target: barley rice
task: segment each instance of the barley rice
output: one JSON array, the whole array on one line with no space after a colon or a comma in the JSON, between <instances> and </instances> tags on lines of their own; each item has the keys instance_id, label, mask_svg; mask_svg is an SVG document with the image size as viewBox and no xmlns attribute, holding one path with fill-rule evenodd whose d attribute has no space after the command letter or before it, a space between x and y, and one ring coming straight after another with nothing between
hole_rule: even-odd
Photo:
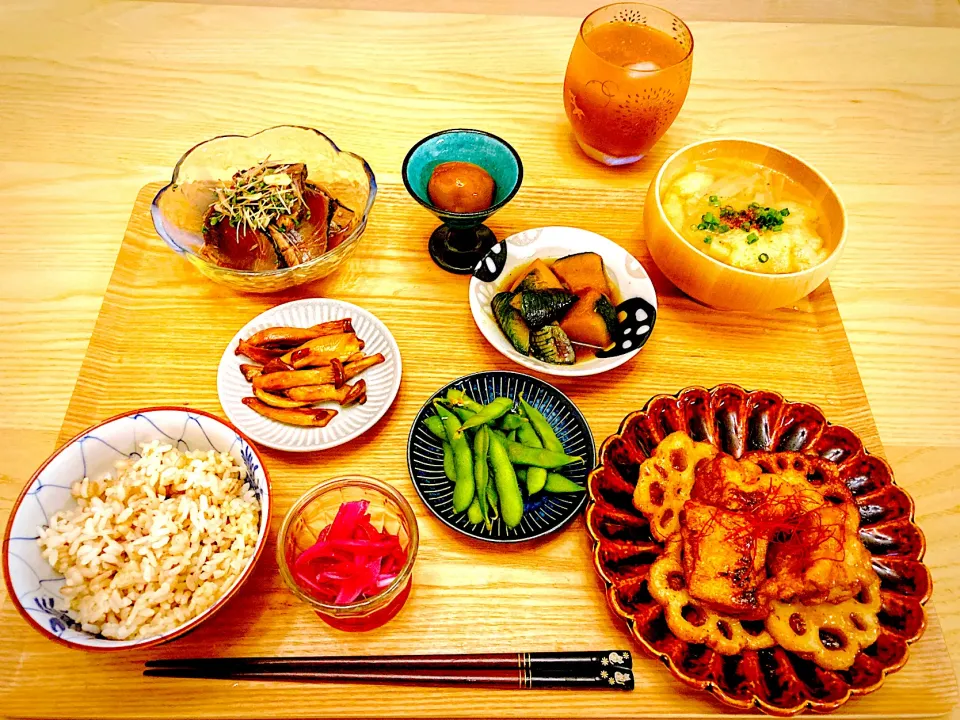
<instances>
[{"instance_id":1,"label":"barley rice","mask_svg":"<svg viewBox=\"0 0 960 720\"><path fill-rule=\"evenodd\" d=\"M56 513L39 533L38 541L44 558L66 581L60 592L69 601L69 614L89 632L120 640L149 638L173 630L210 608L243 571L255 549L259 531L260 505L246 478L246 470L228 454L211 451L182 452L175 447L155 441L141 445L141 459L119 461L115 479L109 475L100 480L85 478L70 488L79 507Z\"/></svg>"}]
</instances>

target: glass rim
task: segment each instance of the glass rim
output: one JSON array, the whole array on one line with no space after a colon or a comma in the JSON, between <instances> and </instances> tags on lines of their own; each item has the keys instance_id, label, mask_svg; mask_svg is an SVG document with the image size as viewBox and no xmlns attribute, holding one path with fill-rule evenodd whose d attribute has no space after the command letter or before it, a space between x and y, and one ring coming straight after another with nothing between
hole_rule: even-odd
<instances>
[{"instance_id":1,"label":"glass rim","mask_svg":"<svg viewBox=\"0 0 960 720\"><path fill-rule=\"evenodd\" d=\"M625 67L616 64L603 57L587 44L584 34L584 26L590 19L600 12L616 6L631 6L656 10L662 12L678 21L686 31L690 38L690 46L682 58L671 64L656 70L629 70L631 72L642 73L646 75L654 75L676 67L687 61L692 55L695 42L693 33L685 21L677 15L666 9L652 4L636 2L614 2L597 8L588 14L581 23L578 30L578 38L583 41L584 45L592 55L608 65L622 71L628 71Z\"/></svg>"},{"instance_id":2,"label":"glass rim","mask_svg":"<svg viewBox=\"0 0 960 720\"><path fill-rule=\"evenodd\" d=\"M404 588L411 576L419 545L419 531L415 514L412 507L403 495L390 484L369 476L352 474L333 477L321 482L303 494L285 515L277 536L276 555L281 577L293 594L317 610L332 616L365 616L377 611L384 598L391 598ZM394 501L407 521L409 536L406 561L392 583L374 596L342 605L325 603L304 592L294 578L286 559L285 540L293 522L307 505L325 492L340 486L348 485L372 488Z\"/></svg>"}]
</instances>

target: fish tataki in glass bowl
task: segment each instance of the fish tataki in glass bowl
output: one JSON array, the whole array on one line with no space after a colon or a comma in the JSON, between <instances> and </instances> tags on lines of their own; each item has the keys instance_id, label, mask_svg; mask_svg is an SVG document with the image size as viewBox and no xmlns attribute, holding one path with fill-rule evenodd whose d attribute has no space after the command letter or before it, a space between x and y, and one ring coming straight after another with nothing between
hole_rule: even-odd
<instances>
[{"instance_id":1,"label":"fish tataki in glass bowl","mask_svg":"<svg viewBox=\"0 0 960 720\"><path fill-rule=\"evenodd\" d=\"M173 249L209 279L243 292L271 294L328 276L357 248L377 191L374 175L364 158L339 149L326 135L314 129L297 126L276 126L249 136L225 135L200 143L185 153L174 168L172 179L155 197L150 211L158 234Z\"/></svg>"}]
</instances>

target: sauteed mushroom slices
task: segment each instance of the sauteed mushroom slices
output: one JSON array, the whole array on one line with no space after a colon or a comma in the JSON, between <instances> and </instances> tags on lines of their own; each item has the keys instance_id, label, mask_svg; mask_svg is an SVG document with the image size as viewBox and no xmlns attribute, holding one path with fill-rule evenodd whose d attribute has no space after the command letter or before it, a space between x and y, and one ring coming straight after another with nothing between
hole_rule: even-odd
<instances>
[{"instance_id":1,"label":"sauteed mushroom slices","mask_svg":"<svg viewBox=\"0 0 960 720\"><path fill-rule=\"evenodd\" d=\"M365 355L362 351L366 343L354 333L350 317L318 324L308 328L286 327L273 327L258 331L248 338L240 340L235 352L254 361L240 365L241 374L252 385L253 397L243 398L244 405L267 418L287 424L311 427L325 427L338 413L337 409L313 407L319 403L334 403L343 408L366 402L366 384L363 378L352 384L347 383L367 369L385 361L384 354Z\"/></svg>"}]
</instances>

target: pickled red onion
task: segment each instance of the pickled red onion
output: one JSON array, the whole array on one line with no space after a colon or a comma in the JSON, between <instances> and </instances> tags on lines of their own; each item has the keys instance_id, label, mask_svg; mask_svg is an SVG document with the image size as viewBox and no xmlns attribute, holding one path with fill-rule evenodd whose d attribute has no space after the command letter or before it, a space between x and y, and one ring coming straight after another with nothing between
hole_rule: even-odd
<instances>
[{"instance_id":1,"label":"pickled red onion","mask_svg":"<svg viewBox=\"0 0 960 720\"><path fill-rule=\"evenodd\" d=\"M333 522L319 533L316 542L298 555L292 563L291 570L294 577L303 590L320 601L332 604L342 605L375 596L391 585L407 560L406 549L401 545L399 537L384 530L378 530L372 525L368 511L369 501L363 500L343 503L338 510Z\"/></svg>"}]
</instances>

